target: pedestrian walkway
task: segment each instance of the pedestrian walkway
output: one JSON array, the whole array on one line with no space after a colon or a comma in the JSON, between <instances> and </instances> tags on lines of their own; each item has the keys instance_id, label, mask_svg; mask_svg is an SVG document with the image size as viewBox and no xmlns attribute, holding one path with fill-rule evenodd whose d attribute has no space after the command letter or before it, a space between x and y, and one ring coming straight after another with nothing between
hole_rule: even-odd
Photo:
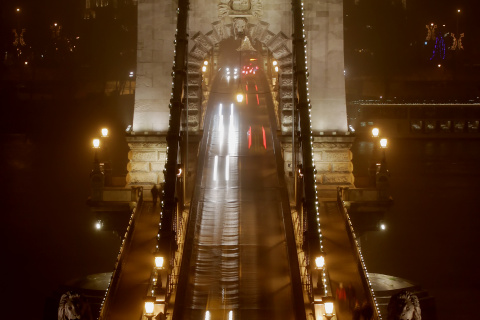
<instances>
[{"instance_id":1,"label":"pedestrian walkway","mask_svg":"<svg viewBox=\"0 0 480 320\"><path fill-rule=\"evenodd\" d=\"M342 283L346 291L346 300L336 298L335 310L338 320L348 320L352 319L352 310L355 305L355 299L358 300L360 305L367 300L369 293L365 291L358 265L355 250L350 241L345 220L342 211L339 210L337 201L320 201L320 216L321 228L323 235L323 240L324 250L326 254L326 264L328 268L328 274L333 295L335 296ZM355 294L354 298L349 293L353 291L347 289L351 285Z\"/></svg>"},{"instance_id":2,"label":"pedestrian walkway","mask_svg":"<svg viewBox=\"0 0 480 320\"><path fill-rule=\"evenodd\" d=\"M135 219L133 234L129 241L124 248L124 257L123 262L120 267L122 268L120 277L117 283L112 289L114 290L110 295L110 300L105 311L105 319L114 320L123 320L140 319L142 315L144 304L144 297L146 296L154 263L153 253L155 249L156 240L156 236L158 232L159 216L159 206L154 207L151 202L143 202L140 208L137 208L138 215Z\"/></svg>"}]
</instances>

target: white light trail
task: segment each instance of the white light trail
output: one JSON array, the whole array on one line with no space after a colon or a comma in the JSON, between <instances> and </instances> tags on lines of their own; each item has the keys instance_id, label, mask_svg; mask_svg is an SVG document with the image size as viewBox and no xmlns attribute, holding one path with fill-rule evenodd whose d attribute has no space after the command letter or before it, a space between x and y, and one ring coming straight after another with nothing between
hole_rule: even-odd
<instances>
[{"instance_id":1,"label":"white light trail","mask_svg":"<svg viewBox=\"0 0 480 320\"><path fill-rule=\"evenodd\" d=\"M219 150L221 153L224 137L224 130L223 119L223 115L220 115L219 118Z\"/></svg>"},{"instance_id":2,"label":"white light trail","mask_svg":"<svg viewBox=\"0 0 480 320\"><path fill-rule=\"evenodd\" d=\"M217 172L218 160L218 156L216 155L214 159L214 165L213 180L216 181L217 181Z\"/></svg>"}]
</instances>

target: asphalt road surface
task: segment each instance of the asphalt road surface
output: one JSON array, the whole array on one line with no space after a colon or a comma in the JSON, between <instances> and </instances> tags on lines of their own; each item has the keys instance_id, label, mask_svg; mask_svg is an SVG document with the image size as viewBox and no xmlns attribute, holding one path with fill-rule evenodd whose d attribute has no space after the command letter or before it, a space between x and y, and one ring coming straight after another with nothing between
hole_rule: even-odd
<instances>
[{"instance_id":1,"label":"asphalt road surface","mask_svg":"<svg viewBox=\"0 0 480 320\"><path fill-rule=\"evenodd\" d=\"M258 73L238 80L217 75L210 98L204 138L208 138L201 185L196 188L199 214L197 222L190 265L189 279L185 301L184 319L294 319L292 291L281 205L281 197L266 101L272 97L262 75ZM235 94L240 88L246 96L241 104L234 101Z\"/></svg>"}]
</instances>

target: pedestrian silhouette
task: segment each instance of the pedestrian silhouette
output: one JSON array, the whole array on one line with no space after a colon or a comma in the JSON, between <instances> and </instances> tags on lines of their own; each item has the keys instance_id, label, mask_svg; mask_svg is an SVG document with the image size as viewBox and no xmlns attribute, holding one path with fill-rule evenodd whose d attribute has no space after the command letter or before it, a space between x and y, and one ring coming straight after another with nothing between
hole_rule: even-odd
<instances>
[{"instance_id":1,"label":"pedestrian silhouette","mask_svg":"<svg viewBox=\"0 0 480 320\"><path fill-rule=\"evenodd\" d=\"M349 283L349 284L345 290L346 290L346 296L348 304L350 310L354 310L356 301L357 301L356 297L356 293L355 289L352 284L353 283Z\"/></svg>"},{"instance_id":2,"label":"pedestrian silhouette","mask_svg":"<svg viewBox=\"0 0 480 320\"><path fill-rule=\"evenodd\" d=\"M373 311L372 305L365 301L362 305L361 312L364 320L371 320L373 317L374 309Z\"/></svg>"},{"instance_id":3,"label":"pedestrian silhouette","mask_svg":"<svg viewBox=\"0 0 480 320\"><path fill-rule=\"evenodd\" d=\"M340 283L338 288L336 290L336 297L338 302L341 309L346 309L346 301L347 303L346 296L346 291L343 285L343 283Z\"/></svg>"},{"instance_id":4,"label":"pedestrian silhouette","mask_svg":"<svg viewBox=\"0 0 480 320\"><path fill-rule=\"evenodd\" d=\"M352 320L360 320L361 316L361 307L357 299L354 303L354 306L352 312Z\"/></svg>"},{"instance_id":5,"label":"pedestrian silhouette","mask_svg":"<svg viewBox=\"0 0 480 320\"><path fill-rule=\"evenodd\" d=\"M156 185L154 184L151 190L152 197L153 201L153 205L156 206L157 199L158 197L159 191Z\"/></svg>"}]
</instances>

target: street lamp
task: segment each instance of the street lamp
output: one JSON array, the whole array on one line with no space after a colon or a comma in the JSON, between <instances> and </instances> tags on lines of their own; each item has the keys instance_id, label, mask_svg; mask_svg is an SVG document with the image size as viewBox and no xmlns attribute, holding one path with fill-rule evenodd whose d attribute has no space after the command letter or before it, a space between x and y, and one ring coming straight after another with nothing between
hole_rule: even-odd
<instances>
[{"instance_id":1,"label":"street lamp","mask_svg":"<svg viewBox=\"0 0 480 320\"><path fill-rule=\"evenodd\" d=\"M100 139L96 138L94 140L93 138L92 145L93 143L93 148L98 149L100 148Z\"/></svg>"},{"instance_id":2,"label":"street lamp","mask_svg":"<svg viewBox=\"0 0 480 320\"><path fill-rule=\"evenodd\" d=\"M156 297L152 296L146 296L144 300L144 305L145 313L144 313L147 318L148 319L152 319L154 315L154 309L155 305Z\"/></svg>"},{"instance_id":3,"label":"street lamp","mask_svg":"<svg viewBox=\"0 0 480 320\"><path fill-rule=\"evenodd\" d=\"M334 315L334 298L329 296L321 298L324 304L325 312L325 314L324 315L327 320L330 320Z\"/></svg>"},{"instance_id":4,"label":"street lamp","mask_svg":"<svg viewBox=\"0 0 480 320\"><path fill-rule=\"evenodd\" d=\"M386 138L382 138L381 140L380 138L380 144L381 148L385 149L387 146L388 141L387 140Z\"/></svg>"},{"instance_id":5,"label":"street lamp","mask_svg":"<svg viewBox=\"0 0 480 320\"><path fill-rule=\"evenodd\" d=\"M312 271L312 283L314 287L316 295L317 294L322 294L323 292L323 285L324 287L323 280L323 270L325 266L325 256L323 252L321 253L315 257L314 262L314 267Z\"/></svg>"},{"instance_id":6,"label":"street lamp","mask_svg":"<svg viewBox=\"0 0 480 320\"><path fill-rule=\"evenodd\" d=\"M380 167L376 175L376 186L379 193L379 199L384 200L388 199L389 177L389 173L387 168L386 155L385 150L387 147L387 139L384 138L380 140L380 145L383 150L383 156L380 165Z\"/></svg>"},{"instance_id":7,"label":"street lamp","mask_svg":"<svg viewBox=\"0 0 480 320\"><path fill-rule=\"evenodd\" d=\"M456 34L457 42L460 37L459 32L459 17L461 13L461 9L457 9L456 22ZM457 49L458 47L458 41L457 43Z\"/></svg>"},{"instance_id":8,"label":"street lamp","mask_svg":"<svg viewBox=\"0 0 480 320\"><path fill-rule=\"evenodd\" d=\"M315 258L315 265L316 269L323 269L325 265L325 258L323 254L320 255Z\"/></svg>"},{"instance_id":9,"label":"street lamp","mask_svg":"<svg viewBox=\"0 0 480 320\"><path fill-rule=\"evenodd\" d=\"M238 93L236 97L238 103L241 103L243 100L243 95L242 93Z\"/></svg>"},{"instance_id":10,"label":"street lamp","mask_svg":"<svg viewBox=\"0 0 480 320\"><path fill-rule=\"evenodd\" d=\"M108 129L106 128L102 128L101 131L102 137L108 137Z\"/></svg>"},{"instance_id":11,"label":"street lamp","mask_svg":"<svg viewBox=\"0 0 480 320\"><path fill-rule=\"evenodd\" d=\"M373 144L372 153L368 170L369 174L370 186L371 184L374 188L376 186L376 182L377 162L377 147L378 143L379 129L375 127L376 128L372 128L371 132L373 140Z\"/></svg>"},{"instance_id":12,"label":"street lamp","mask_svg":"<svg viewBox=\"0 0 480 320\"><path fill-rule=\"evenodd\" d=\"M155 256L155 268L158 269L163 269L164 267L164 256L159 253L158 252Z\"/></svg>"},{"instance_id":13,"label":"street lamp","mask_svg":"<svg viewBox=\"0 0 480 320\"><path fill-rule=\"evenodd\" d=\"M105 175L105 185L107 186L111 186L112 184L112 169L108 147L108 144L106 139L109 137L109 132L108 128L102 128L101 131L101 138L104 139L103 142L104 147L103 148L103 164Z\"/></svg>"},{"instance_id":14,"label":"street lamp","mask_svg":"<svg viewBox=\"0 0 480 320\"><path fill-rule=\"evenodd\" d=\"M382 166L385 161L386 163L386 156L385 149L387 148L387 144L388 142L386 138L382 138L381 140L380 138L380 147L382 148L383 152L383 157L381 163Z\"/></svg>"}]
</instances>

